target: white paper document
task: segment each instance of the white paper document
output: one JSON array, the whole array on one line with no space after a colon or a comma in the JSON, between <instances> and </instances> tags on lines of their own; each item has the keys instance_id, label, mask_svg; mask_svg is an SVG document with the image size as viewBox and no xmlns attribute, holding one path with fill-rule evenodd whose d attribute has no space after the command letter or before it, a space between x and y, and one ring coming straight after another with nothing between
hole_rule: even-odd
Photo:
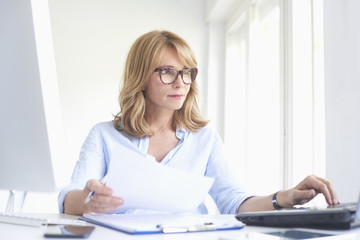
<instances>
[{"instance_id":1,"label":"white paper document","mask_svg":"<svg viewBox=\"0 0 360 240\"><path fill-rule=\"evenodd\" d=\"M124 199L124 204L119 207L115 212L124 212L130 209L146 209L155 211L175 213L184 212L191 212L195 210L205 198L214 180L208 177L197 175L166 166L144 156L134 150L130 150L124 147L121 147L112 152L111 160L108 172L104 179L105 184L114 191L114 195Z\"/></svg>"}]
</instances>

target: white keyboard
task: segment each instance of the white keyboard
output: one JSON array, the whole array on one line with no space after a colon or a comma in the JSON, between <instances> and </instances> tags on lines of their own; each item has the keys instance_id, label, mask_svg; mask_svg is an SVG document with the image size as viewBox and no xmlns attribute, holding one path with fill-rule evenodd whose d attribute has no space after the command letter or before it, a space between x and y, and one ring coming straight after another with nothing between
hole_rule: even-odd
<instances>
[{"instance_id":1,"label":"white keyboard","mask_svg":"<svg viewBox=\"0 0 360 240\"><path fill-rule=\"evenodd\" d=\"M5 223L21 225L39 227L41 227L49 225L72 225L81 226L88 225L86 222L81 220L77 219L77 217L69 215L53 214L38 214L16 213L0 213L0 223Z\"/></svg>"}]
</instances>

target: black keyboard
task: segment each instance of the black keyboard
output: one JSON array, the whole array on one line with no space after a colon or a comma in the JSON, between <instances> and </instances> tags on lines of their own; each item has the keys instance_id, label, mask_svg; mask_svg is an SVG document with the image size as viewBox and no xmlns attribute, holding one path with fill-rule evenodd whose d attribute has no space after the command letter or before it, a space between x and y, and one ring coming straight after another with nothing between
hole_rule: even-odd
<instances>
[{"instance_id":1,"label":"black keyboard","mask_svg":"<svg viewBox=\"0 0 360 240\"><path fill-rule=\"evenodd\" d=\"M326 208L344 208L348 209L353 212L356 212L358 205L358 203L354 202L348 202L344 203L341 203L337 205L330 205Z\"/></svg>"}]
</instances>

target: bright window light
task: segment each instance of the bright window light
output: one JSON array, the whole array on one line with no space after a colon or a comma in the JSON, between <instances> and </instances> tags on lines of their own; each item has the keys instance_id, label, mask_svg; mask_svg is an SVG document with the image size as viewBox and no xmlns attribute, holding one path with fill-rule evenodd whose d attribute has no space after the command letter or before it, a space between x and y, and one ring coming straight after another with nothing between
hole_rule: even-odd
<instances>
[{"instance_id":1,"label":"bright window light","mask_svg":"<svg viewBox=\"0 0 360 240\"><path fill-rule=\"evenodd\" d=\"M270 9L268 4L255 4L248 14L249 28L241 27L229 35L227 58L227 83L226 103L227 107L225 125L225 142L231 160L232 168L240 170L236 174L243 185L255 193L264 193L264 191L275 191L281 187L282 181L280 150L280 126L279 122L280 112L279 51L279 30L280 12L277 4L272 4ZM241 37L248 32L248 37Z\"/></svg>"},{"instance_id":2,"label":"bright window light","mask_svg":"<svg viewBox=\"0 0 360 240\"><path fill-rule=\"evenodd\" d=\"M236 176L242 185L256 194L272 193L285 187L290 187L297 183L310 174L314 174L325 177L325 140L323 51L322 0L272 0L252 1L248 0L237 13L237 18L232 17L232 24L228 22L226 61L225 114L225 125L224 140L229 156L231 168L235 170Z\"/></svg>"}]
</instances>

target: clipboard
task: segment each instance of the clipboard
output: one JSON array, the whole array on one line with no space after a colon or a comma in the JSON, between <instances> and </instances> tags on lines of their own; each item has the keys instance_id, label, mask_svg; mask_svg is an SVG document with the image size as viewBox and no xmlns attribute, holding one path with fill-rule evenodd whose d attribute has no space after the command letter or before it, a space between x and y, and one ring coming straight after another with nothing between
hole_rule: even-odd
<instances>
[{"instance_id":1,"label":"clipboard","mask_svg":"<svg viewBox=\"0 0 360 240\"><path fill-rule=\"evenodd\" d=\"M171 214L84 214L80 219L91 223L125 233L134 235L147 234L158 234L181 233L201 232L210 231L239 230L243 228L244 224L236 220L235 215L213 215L197 214L193 215Z\"/></svg>"}]
</instances>

